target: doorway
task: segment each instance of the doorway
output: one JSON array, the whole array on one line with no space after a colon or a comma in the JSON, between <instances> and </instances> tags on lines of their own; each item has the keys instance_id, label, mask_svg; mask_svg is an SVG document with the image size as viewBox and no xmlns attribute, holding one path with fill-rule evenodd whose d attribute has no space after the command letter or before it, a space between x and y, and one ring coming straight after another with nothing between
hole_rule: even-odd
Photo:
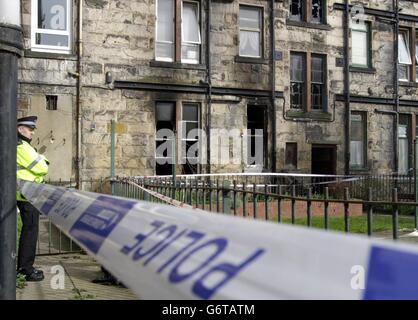
<instances>
[{"instance_id":1,"label":"doorway","mask_svg":"<svg viewBox=\"0 0 418 320\"><path fill-rule=\"evenodd\" d=\"M337 145L312 145L311 169L312 174L332 175L336 175L336 157Z\"/></svg>"}]
</instances>

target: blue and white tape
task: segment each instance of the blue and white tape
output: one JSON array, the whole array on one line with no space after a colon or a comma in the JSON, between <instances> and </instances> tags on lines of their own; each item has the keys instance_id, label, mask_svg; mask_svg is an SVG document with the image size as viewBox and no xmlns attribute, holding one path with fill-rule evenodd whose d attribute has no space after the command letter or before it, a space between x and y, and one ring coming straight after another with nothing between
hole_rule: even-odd
<instances>
[{"instance_id":1,"label":"blue and white tape","mask_svg":"<svg viewBox=\"0 0 418 320\"><path fill-rule=\"evenodd\" d=\"M394 299L418 299L418 248L411 245L372 240L362 237L252 220L133 200L25 182L22 188L23 195L36 207L128 287L143 299Z\"/></svg>"}]
</instances>

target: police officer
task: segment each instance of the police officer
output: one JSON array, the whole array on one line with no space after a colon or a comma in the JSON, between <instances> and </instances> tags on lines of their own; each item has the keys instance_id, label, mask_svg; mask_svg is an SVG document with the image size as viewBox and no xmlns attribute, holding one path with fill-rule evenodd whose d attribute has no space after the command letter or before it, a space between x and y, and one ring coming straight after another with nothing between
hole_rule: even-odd
<instances>
[{"instance_id":1,"label":"police officer","mask_svg":"<svg viewBox=\"0 0 418 320\"><path fill-rule=\"evenodd\" d=\"M39 223L39 213L37 209L27 201L21 193L17 191L17 205L20 211L22 222L22 227L19 244L17 272L24 275L27 281L42 281L44 278L43 272L33 267L35 257ZM42 155L38 154L36 150L30 144L36 128L37 116L29 116L18 119L17 124L17 133L18 137L17 152L17 179L39 183L43 183L43 178L48 172L49 161Z\"/></svg>"}]
</instances>

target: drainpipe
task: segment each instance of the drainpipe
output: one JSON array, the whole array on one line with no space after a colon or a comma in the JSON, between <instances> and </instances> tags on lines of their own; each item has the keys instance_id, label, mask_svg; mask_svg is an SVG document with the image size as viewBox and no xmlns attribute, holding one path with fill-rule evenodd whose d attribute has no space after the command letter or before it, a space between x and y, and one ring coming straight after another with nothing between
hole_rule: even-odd
<instances>
[{"instance_id":1,"label":"drainpipe","mask_svg":"<svg viewBox=\"0 0 418 320\"><path fill-rule=\"evenodd\" d=\"M211 24L211 6L212 0L207 0L207 14L206 37L207 41L206 50L206 63L207 83L208 87L207 108L206 126L207 128L207 157L206 162L207 160L206 172L211 174L211 165L210 160L211 155L210 151L211 141L211 113L212 97L211 68L211 54L210 50L211 42L211 30L210 32Z\"/></svg>"},{"instance_id":2,"label":"drainpipe","mask_svg":"<svg viewBox=\"0 0 418 320\"><path fill-rule=\"evenodd\" d=\"M348 175L350 174L350 135L351 125L350 120L351 116L350 95L350 82L349 59L349 25L350 13L349 0L345 0L344 28L344 53L345 57L344 62L345 62L344 69L344 75L345 73L344 82L345 110L346 117L345 122L345 174Z\"/></svg>"},{"instance_id":3,"label":"drainpipe","mask_svg":"<svg viewBox=\"0 0 418 320\"><path fill-rule=\"evenodd\" d=\"M398 53L399 41L398 37L399 31L399 0L393 0L393 6L395 15L394 36L394 64L395 68L394 73L394 98L395 102L394 109L395 113L394 114L394 126L393 141L394 149L393 147L394 153L394 172L398 172L399 168L398 149L398 135L399 113L399 91L398 58Z\"/></svg>"},{"instance_id":4,"label":"drainpipe","mask_svg":"<svg viewBox=\"0 0 418 320\"><path fill-rule=\"evenodd\" d=\"M276 68L275 59L275 26L274 28L275 19L274 8L275 0L271 0L271 5L270 3L271 11L270 15L271 21L270 20L271 43L271 100L272 122L272 172L276 172L276 123L275 90L275 81L276 73L275 66Z\"/></svg>"},{"instance_id":5,"label":"drainpipe","mask_svg":"<svg viewBox=\"0 0 418 320\"><path fill-rule=\"evenodd\" d=\"M76 183L77 190L82 188L81 181L81 132L82 128L81 123L81 106L82 74L82 61L81 63L82 55L82 18L82 13L83 7L82 5L83 1L79 0L78 13L78 30L77 39L78 37L77 46L77 74L76 101L76 155L75 159L76 167L75 173Z\"/></svg>"}]
</instances>

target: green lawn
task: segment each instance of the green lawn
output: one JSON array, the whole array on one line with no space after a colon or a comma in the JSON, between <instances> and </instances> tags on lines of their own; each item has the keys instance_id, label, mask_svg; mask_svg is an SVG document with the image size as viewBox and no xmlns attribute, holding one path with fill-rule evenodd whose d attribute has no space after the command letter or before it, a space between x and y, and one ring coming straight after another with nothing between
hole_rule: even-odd
<instances>
[{"instance_id":1,"label":"green lawn","mask_svg":"<svg viewBox=\"0 0 418 320\"><path fill-rule=\"evenodd\" d=\"M383 232L392 230L392 217L387 215L373 215L373 232ZM360 233L367 234L367 215L349 217L349 225L351 233ZM344 231L344 217L331 217L329 220L329 229L337 231ZM400 216L398 224L399 229L414 229L414 217ZM312 217L312 227L324 229L324 217ZM307 225L307 218L299 218L295 220L297 225ZM291 223L291 218L284 218L283 221L285 223Z\"/></svg>"}]
</instances>

